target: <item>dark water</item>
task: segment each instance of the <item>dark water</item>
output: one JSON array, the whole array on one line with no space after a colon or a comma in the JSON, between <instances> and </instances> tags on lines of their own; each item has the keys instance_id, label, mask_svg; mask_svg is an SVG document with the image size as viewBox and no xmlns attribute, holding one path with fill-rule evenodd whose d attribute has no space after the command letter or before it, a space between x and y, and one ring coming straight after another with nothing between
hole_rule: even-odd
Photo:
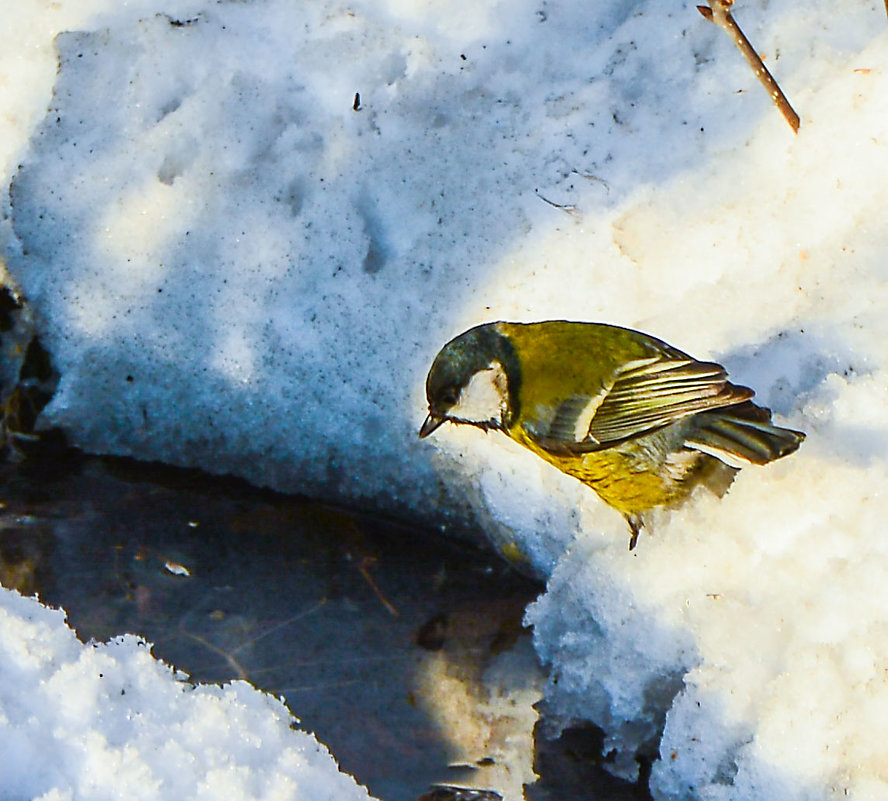
<instances>
[{"instance_id":1,"label":"dark water","mask_svg":"<svg viewBox=\"0 0 888 801\"><path fill-rule=\"evenodd\" d=\"M0 522L0 582L68 611L69 621L83 640L104 640L124 632L136 632L155 644L153 653L200 681L221 682L239 677L284 698L303 726L330 747L342 767L383 801L414 801L422 796L443 800L457 796L432 785L470 781L483 788L484 772L447 768L454 759L465 762L460 723L443 724L429 679L442 664L471 698L486 668L504 654L529 649L529 632L522 628L523 609L543 588L513 571L493 554L418 529L256 489L238 481L123 460L101 460L66 450L0 466L4 488ZM600 739L595 732L574 731L554 742L540 741L535 761L541 778L528 792L528 799L645 799L647 792L612 779L600 768ZM519 661L517 681L540 685L540 667ZM481 765L490 758L477 753Z\"/></svg>"}]
</instances>

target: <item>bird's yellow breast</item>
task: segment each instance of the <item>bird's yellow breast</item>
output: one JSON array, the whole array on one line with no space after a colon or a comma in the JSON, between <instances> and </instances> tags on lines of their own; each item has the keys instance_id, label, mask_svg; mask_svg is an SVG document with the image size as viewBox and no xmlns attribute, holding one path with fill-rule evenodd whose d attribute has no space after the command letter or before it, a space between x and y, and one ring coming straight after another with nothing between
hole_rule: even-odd
<instances>
[{"instance_id":1,"label":"bird's yellow breast","mask_svg":"<svg viewBox=\"0 0 888 801\"><path fill-rule=\"evenodd\" d=\"M591 488L607 503L625 515L637 514L658 505L669 506L683 499L693 488L693 482L684 483L697 470L700 454L688 451L665 454L657 452L657 443L643 438L632 443L584 454L560 454L545 450L519 424L506 431L508 436L563 472L576 478Z\"/></svg>"}]
</instances>

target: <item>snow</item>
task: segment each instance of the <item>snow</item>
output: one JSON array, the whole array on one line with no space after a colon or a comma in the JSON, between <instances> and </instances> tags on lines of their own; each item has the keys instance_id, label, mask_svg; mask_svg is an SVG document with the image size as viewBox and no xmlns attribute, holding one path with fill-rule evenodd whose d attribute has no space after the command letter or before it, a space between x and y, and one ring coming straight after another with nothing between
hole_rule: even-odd
<instances>
[{"instance_id":1,"label":"snow","mask_svg":"<svg viewBox=\"0 0 888 801\"><path fill-rule=\"evenodd\" d=\"M888 22L883 4L748 0L735 14L802 117L794 136L726 36L688 5L647 0L578 4L560 0L487 4L356 0L352 2L55 2L18 0L1 35L0 164L11 187L0 230L6 269L26 299L62 379L44 418L84 448L234 473L277 489L306 492L445 526L479 524L502 550L550 579L545 595L528 611L538 653L552 670L547 695L555 720L591 719L607 729L618 773L633 776L637 748L658 750L651 787L656 799L881 798L888 793L885 753L888 645L883 619L888 435L884 189L888 184ZM746 469L722 502L703 496L680 511L663 515L630 555L624 522L584 488L497 435L446 427L420 443L425 373L439 347L457 333L485 320L592 319L640 328L700 358L719 360L786 424L809 433L799 453L763 469Z\"/></svg>"},{"instance_id":2,"label":"snow","mask_svg":"<svg viewBox=\"0 0 888 801\"><path fill-rule=\"evenodd\" d=\"M283 703L238 680L226 685L192 685L186 677L152 657L149 644L134 635L123 635L107 643L83 644L66 624L64 614L5 589L0 594L0 662L4 668L0 692L0 781L3 797L59 801L76 798L312 799L370 799L366 790L340 771L327 750L311 735L293 728L295 722Z\"/></svg>"}]
</instances>

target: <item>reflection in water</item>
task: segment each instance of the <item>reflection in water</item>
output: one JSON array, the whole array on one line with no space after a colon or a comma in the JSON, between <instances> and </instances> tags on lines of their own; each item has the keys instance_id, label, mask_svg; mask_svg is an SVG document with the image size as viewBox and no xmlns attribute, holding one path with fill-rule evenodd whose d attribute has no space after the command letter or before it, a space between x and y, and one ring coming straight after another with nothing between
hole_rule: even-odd
<instances>
[{"instance_id":1,"label":"reflection in water","mask_svg":"<svg viewBox=\"0 0 888 801\"><path fill-rule=\"evenodd\" d=\"M241 482L123 460L102 460L69 452L0 466L5 489L0 517L0 583L68 611L69 620L82 639L104 640L124 632L136 632L155 644L154 654L205 683L241 678L284 698L303 726L330 747L342 766L384 801L415 801L435 783L501 788L532 778L532 731L542 678L521 620L525 605L541 591L541 586L512 572L496 556L427 532L252 488ZM553 800L564 773L575 773L573 756L558 760L548 744L546 760L536 766L544 776L528 797ZM572 786L571 798L601 798L602 785L584 780L585 793Z\"/></svg>"}]
</instances>

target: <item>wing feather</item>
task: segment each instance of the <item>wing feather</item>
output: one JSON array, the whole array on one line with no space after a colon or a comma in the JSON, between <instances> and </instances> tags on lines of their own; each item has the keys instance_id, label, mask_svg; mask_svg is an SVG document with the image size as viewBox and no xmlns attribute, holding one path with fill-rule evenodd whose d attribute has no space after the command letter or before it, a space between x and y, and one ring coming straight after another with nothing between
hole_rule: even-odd
<instances>
[{"instance_id":1,"label":"wing feather","mask_svg":"<svg viewBox=\"0 0 888 801\"><path fill-rule=\"evenodd\" d=\"M727 380L727 373L720 364L690 360L663 359L657 363L621 371L591 421L588 436L600 443L612 442L637 436L699 412L743 402L755 395L751 389L730 384Z\"/></svg>"},{"instance_id":2,"label":"wing feather","mask_svg":"<svg viewBox=\"0 0 888 801\"><path fill-rule=\"evenodd\" d=\"M553 451L582 453L607 447L615 443L642 435L696 413L741 403L753 397L752 389L728 383L725 369L716 363L695 361L689 357L676 358L671 354L664 354L659 357L637 360L624 366L600 396L572 396L560 404L545 436L536 438L542 446ZM577 430L585 424L590 414L588 430Z\"/></svg>"}]
</instances>

